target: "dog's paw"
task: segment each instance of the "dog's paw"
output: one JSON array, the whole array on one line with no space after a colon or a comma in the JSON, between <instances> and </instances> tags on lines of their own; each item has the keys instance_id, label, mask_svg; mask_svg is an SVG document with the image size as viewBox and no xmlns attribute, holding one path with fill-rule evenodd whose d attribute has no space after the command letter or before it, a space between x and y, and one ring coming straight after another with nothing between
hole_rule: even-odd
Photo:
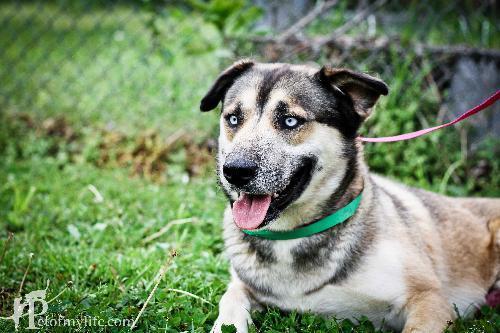
<instances>
[{"instance_id":1,"label":"dog's paw","mask_svg":"<svg viewBox=\"0 0 500 333\"><path fill-rule=\"evenodd\" d=\"M248 333L248 326L252 324L252 321L250 315L246 310L242 309L240 311L236 311L236 309L232 309L234 310L228 312L224 314L220 313L211 331L211 333L233 332L229 326L227 330L226 329L222 330L223 325L234 325L237 333Z\"/></svg>"}]
</instances>

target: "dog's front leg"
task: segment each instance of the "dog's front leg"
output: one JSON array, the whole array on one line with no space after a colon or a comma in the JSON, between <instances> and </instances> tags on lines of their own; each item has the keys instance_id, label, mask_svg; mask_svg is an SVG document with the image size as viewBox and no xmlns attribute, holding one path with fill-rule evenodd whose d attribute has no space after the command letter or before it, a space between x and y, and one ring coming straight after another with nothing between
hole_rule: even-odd
<instances>
[{"instance_id":1,"label":"dog's front leg","mask_svg":"<svg viewBox=\"0 0 500 333\"><path fill-rule=\"evenodd\" d=\"M440 295L439 291L434 290L430 290L420 291L409 298L406 307L406 311L407 315L403 333L442 333L446 327L448 322L453 320L452 310L450 304Z\"/></svg>"},{"instance_id":2,"label":"dog's front leg","mask_svg":"<svg viewBox=\"0 0 500 333\"><path fill-rule=\"evenodd\" d=\"M238 278L233 276L231 283L229 285L227 290L222 297L219 304L219 315L212 329L211 333L220 333L222 325L234 325L236 328L238 333L248 333L248 325L252 323L250 313L252 305L250 296L248 294L243 283Z\"/></svg>"}]
</instances>

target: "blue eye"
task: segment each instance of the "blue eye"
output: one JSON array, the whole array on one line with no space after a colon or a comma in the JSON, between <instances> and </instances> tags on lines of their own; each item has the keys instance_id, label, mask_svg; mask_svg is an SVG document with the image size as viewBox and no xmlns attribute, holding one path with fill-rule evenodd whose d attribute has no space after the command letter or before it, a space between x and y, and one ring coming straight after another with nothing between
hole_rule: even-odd
<instances>
[{"instance_id":1,"label":"blue eye","mask_svg":"<svg viewBox=\"0 0 500 333\"><path fill-rule=\"evenodd\" d=\"M285 125L288 127L293 128L297 126L298 122L298 120L296 118L292 117L286 117L285 120Z\"/></svg>"},{"instance_id":2,"label":"blue eye","mask_svg":"<svg viewBox=\"0 0 500 333\"><path fill-rule=\"evenodd\" d=\"M226 119L230 127L234 127L238 126L239 122L239 120L238 116L234 115L229 115Z\"/></svg>"},{"instance_id":3,"label":"blue eye","mask_svg":"<svg viewBox=\"0 0 500 333\"><path fill-rule=\"evenodd\" d=\"M281 127L285 129L294 129L298 127L305 122L304 121L302 118L300 118L292 116L286 116L282 118L281 119L280 124L281 122Z\"/></svg>"}]
</instances>

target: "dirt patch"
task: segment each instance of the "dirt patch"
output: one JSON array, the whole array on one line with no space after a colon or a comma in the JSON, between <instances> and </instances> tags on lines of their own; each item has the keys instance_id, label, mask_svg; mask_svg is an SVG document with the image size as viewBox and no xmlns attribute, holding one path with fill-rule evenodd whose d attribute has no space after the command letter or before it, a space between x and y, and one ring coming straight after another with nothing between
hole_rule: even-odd
<instances>
[{"instance_id":1,"label":"dirt patch","mask_svg":"<svg viewBox=\"0 0 500 333\"><path fill-rule=\"evenodd\" d=\"M63 117L56 117L54 118L48 118L42 122L40 129L43 135L54 137L60 137L66 141L70 142L78 138L77 137L75 130L68 124L67 120ZM33 126L33 121L28 119L25 115L25 121Z\"/></svg>"},{"instance_id":2,"label":"dirt patch","mask_svg":"<svg viewBox=\"0 0 500 333\"><path fill-rule=\"evenodd\" d=\"M146 130L134 136L115 130L101 128L79 131L64 117L52 117L39 121L26 114L18 114L8 117L9 123L8 127L15 132L14 136L18 137L32 134L48 143L44 154L55 157L61 155L66 156L66 160L71 163L89 162L101 168L125 167L129 169L131 176L143 177L158 182L166 182L168 167L173 164L180 164L190 177L202 175L213 164L216 147L216 141L212 138L199 139L182 129L168 135L163 134L156 130ZM173 161L172 155L181 156ZM18 150L22 151L23 147L19 144Z\"/></svg>"},{"instance_id":3,"label":"dirt patch","mask_svg":"<svg viewBox=\"0 0 500 333\"><path fill-rule=\"evenodd\" d=\"M206 170L206 166L211 164L214 160L214 156L217 149L217 141L211 138L197 144L192 141L187 141L183 144L186 150L187 170L190 176L197 176L201 174Z\"/></svg>"}]
</instances>

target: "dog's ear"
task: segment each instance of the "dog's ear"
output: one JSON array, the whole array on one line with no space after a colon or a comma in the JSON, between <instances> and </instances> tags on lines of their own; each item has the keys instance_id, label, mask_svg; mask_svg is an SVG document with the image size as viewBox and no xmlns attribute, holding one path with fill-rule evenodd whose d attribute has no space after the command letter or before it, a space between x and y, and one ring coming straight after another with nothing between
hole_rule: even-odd
<instances>
[{"instance_id":1,"label":"dog's ear","mask_svg":"<svg viewBox=\"0 0 500 333\"><path fill-rule=\"evenodd\" d=\"M348 95L352 101L355 110L361 117L363 119L369 116L373 107L381 95L387 95L389 90L387 85L383 81L366 74L354 72L350 70L342 68L332 68L325 65L317 74L319 78L322 82L330 84L341 91L344 95Z\"/></svg>"},{"instance_id":2,"label":"dog's ear","mask_svg":"<svg viewBox=\"0 0 500 333\"><path fill-rule=\"evenodd\" d=\"M206 94L201 101L200 106L200 110L204 112L209 111L217 107L219 103L224 97L225 94L230 87L239 76L255 64L252 60L245 59L236 62L220 74L210 89Z\"/></svg>"}]
</instances>

